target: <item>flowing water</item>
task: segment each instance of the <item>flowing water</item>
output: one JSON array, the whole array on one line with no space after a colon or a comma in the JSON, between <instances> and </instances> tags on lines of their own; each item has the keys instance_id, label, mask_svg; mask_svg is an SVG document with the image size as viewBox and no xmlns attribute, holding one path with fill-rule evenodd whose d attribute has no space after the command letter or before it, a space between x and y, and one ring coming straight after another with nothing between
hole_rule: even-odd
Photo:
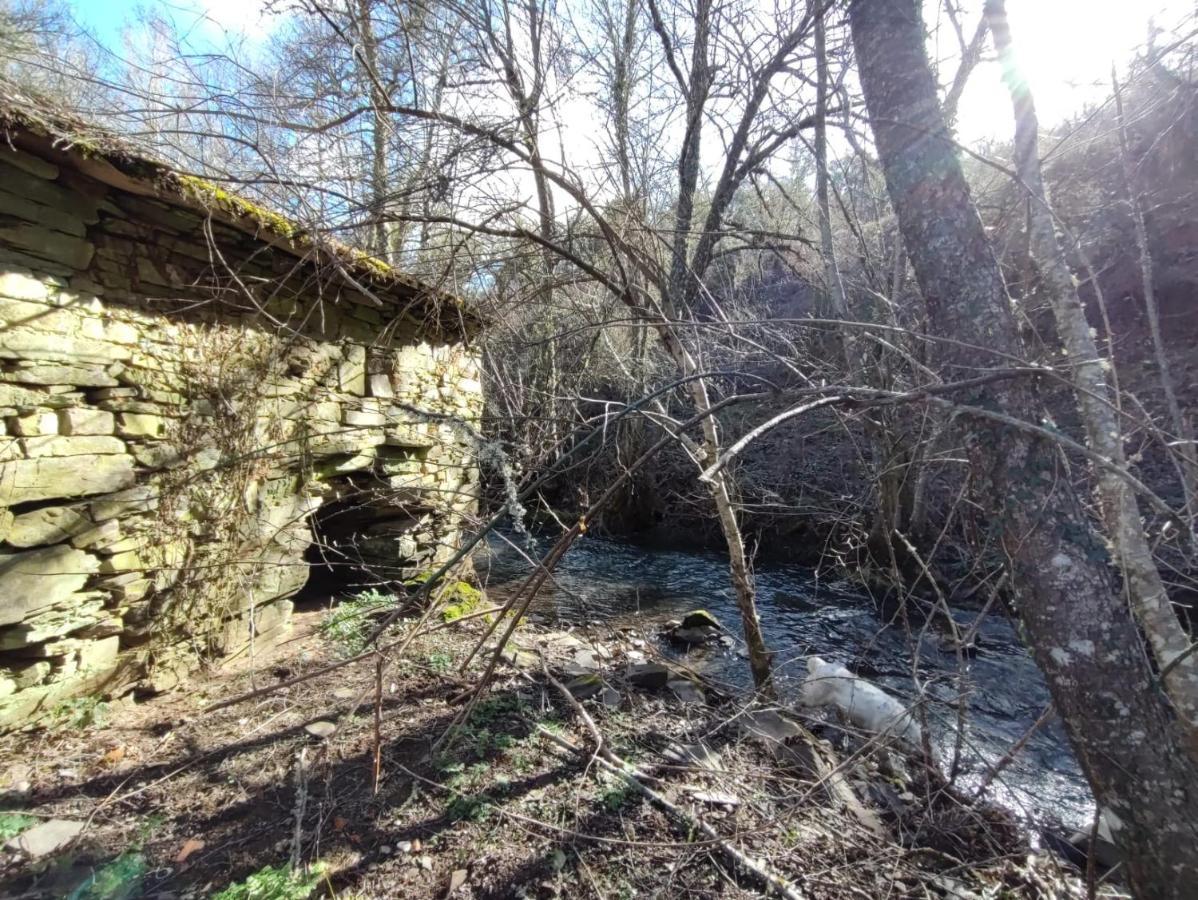
<instances>
[{"instance_id":1,"label":"flowing water","mask_svg":"<svg viewBox=\"0 0 1198 900\"><path fill-rule=\"evenodd\" d=\"M765 562L756 567L759 610L769 648L777 652L776 669L783 698L793 699L811 653L842 664L908 701L917 694L912 672L914 652L936 749L947 772L957 734L958 660L942 624L908 633L892 612L883 612L860 586L819 577L811 568ZM663 621L700 607L714 614L737 639L736 647L691 652L687 662L706 675L742 688L749 684L748 666L740 650L740 623L725 559L714 553L654 549L621 540L589 536L575 544L556 569L554 586L546 587L533 609L536 616L565 624L641 625L656 630ZM964 688L970 696L961 759L961 783L968 787L1018 740L1042 713L1050 699L1043 679L1006 616L994 612L982 619L977 632L977 652L968 658ZM1041 726L991 788L992 796L1030 824L1058 821L1069 827L1087 827L1093 812L1091 797L1057 721ZM479 571L501 598L503 588L530 572L526 555L539 558L550 546L546 540L497 535L476 561ZM977 619L977 611L955 610L954 615L963 633Z\"/></svg>"}]
</instances>

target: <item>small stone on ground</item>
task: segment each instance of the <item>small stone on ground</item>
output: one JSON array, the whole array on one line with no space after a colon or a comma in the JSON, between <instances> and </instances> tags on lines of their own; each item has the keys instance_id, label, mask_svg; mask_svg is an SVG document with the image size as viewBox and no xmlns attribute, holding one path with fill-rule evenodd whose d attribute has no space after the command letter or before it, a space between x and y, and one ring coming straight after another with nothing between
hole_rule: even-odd
<instances>
[{"instance_id":1,"label":"small stone on ground","mask_svg":"<svg viewBox=\"0 0 1198 900\"><path fill-rule=\"evenodd\" d=\"M668 686L678 699L684 703L702 703L705 699L703 693L698 689L694 683L688 680L677 680L668 682Z\"/></svg>"},{"instance_id":2,"label":"small stone on ground","mask_svg":"<svg viewBox=\"0 0 1198 900\"><path fill-rule=\"evenodd\" d=\"M305 731L312 736L319 738L327 738L336 732L336 725L331 722L323 720L319 720L310 723L304 726Z\"/></svg>"},{"instance_id":3,"label":"small stone on ground","mask_svg":"<svg viewBox=\"0 0 1198 900\"><path fill-rule=\"evenodd\" d=\"M8 847L22 852L35 859L44 857L67 845L83 831L85 823L80 821L57 819L50 819L25 831L8 842Z\"/></svg>"},{"instance_id":4,"label":"small stone on ground","mask_svg":"<svg viewBox=\"0 0 1198 900\"><path fill-rule=\"evenodd\" d=\"M670 679L671 672L666 666L656 663L643 663L630 666L627 672L627 680L636 686L652 690L658 690L665 687Z\"/></svg>"},{"instance_id":5,"label":"small stone on ground","mask_svg":"<svg viewBox=\"0 0 1198 900\"><path fill-rule=\"evenodd\" d=\"M586 699L598 695L604 688L603 682L596 674L584 674L573 679L565 685L567 689L576 699Z\"/></svg>"}]
</instances>

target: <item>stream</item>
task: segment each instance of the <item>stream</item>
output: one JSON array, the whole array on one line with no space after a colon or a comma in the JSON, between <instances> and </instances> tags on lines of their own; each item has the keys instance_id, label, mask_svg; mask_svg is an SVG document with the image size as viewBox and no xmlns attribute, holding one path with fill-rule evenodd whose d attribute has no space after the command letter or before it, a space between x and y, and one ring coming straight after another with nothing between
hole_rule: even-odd
<instances>
[{"instance_id":1,"label":"stream","mask_svg":"<svg viewBox=\"0 0 1198 900\"><path fill-rule=\"evenodd\" d=\"M784 700L793 701L805 672L805 658L812 653L840 663L907 701L916 694L911 668L914 647L918 642L918 672L928 698L927 718L944 772L951 761L957 727L958 661L942 624L909 636L900 623L883 614L860 585L822 578L812 568L780 563L759 563L756 567L759 612L768 645L775 653L776 678ZM725 559L717 553L653 549L625 540L587 536L568 552L529 614L558 625L640 626L656 632L660 623L700 607L714 614L737 641L736 647L695 650L686 655L687 663L706 676L743 690L750 682L738 613ZM967 689L970 693L959 779L967 789L1026 732L1047 706L1050 697L1041 675L1008 619L1001 612L988 614L978 626L976 654L967 659ZM1068 746L1058 720L1042 725L990 789L991 796L1031 827L1058 821L1068 828L1088 827L1093 813L1092 797ZM480 576L497 597L531 570L524 554L540 558L552 543L543 537L526 538L495 534L474 560ZM976 620L977 610L953 610L962 633ZM676 654L663 640L662 649Z\"/></svg>"}]
</instances>

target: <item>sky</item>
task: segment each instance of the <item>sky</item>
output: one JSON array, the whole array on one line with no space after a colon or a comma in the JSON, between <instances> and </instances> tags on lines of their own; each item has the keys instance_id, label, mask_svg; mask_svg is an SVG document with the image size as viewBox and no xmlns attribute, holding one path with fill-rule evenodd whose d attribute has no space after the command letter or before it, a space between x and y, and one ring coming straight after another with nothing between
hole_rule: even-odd
<instances>
[{"instance_id":1,"label":"sky","mask_svg":"<svg viewBox=\"0 0 1198 900\"><path fill-rule=\"evenodd\" d=\"M1150 19L1163 28L1171 27L1195 12L1192 0L1007 0L1006 4L1021 73L1030 85L1042 125L1052 125L1073 115L1087 105L1103 101L1111 92L1110 71L1113 62L1122 70L1137 49L1146 43ZM1013 128L1009 96L996 63L987 61L974 72L960 104L959 137L966 143L1009 136ZM956 46L956 36L946 27L942 38ZM976 24L976 19L965 26L970 31Z\"/></svg>"},{"instance_id":2,"label":"sky","mask_svg":"<svg viewBox=\"0 0 1198 900\"><path fill-rule=\"evenodd\" d=\"M1108 96L1109 77L1112 61L1122 66L1146 40L1150 19L1166 29L1194 13L1194 0L1006 0L1021 71L1031 85L1042 124L1049 126ZM194 50L220 49L231 41L251 46L268 35L285 19L264 13L271 0L69 0L79 21L115 52L121 52L123 27L138 20L140 9L150 8L169 14L187 33ZM1012 126L1007 92L1001 82L997 64L986 61L975 72L961 101L957 135L967 144L1008 136ZM939 33L941 44L929 47L934 57L956 53L956 38L946 21ZM976 22L976 17L962 25L971 34ZM936 0L924 0L926 10L937 9Z\"/></svg>"},{"instance_id":3,"label":"sky","mask_svg":"<svg viewBox=\"0 0 1198 900\"><path fill-rule=\"evenodd\" d=\"M199 50L206 43L210 46L223 46L226 37L235 40L246 38L251 40L263 38L280 18L264 13L270 0L67 0L79 23L89 30L108 48L118 52L122 45L122 31L127 25L137 23L141 9L151 9L169 15L181 28L188 32Z\"/></svg>"}]
</instances>

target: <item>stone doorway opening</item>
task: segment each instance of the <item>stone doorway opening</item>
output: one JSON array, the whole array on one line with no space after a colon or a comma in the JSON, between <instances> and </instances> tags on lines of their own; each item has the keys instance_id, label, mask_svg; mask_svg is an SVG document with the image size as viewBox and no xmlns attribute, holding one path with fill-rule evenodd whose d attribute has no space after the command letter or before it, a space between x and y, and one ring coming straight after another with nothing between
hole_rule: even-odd
<instances>
[{"instance_id":1,"label":"stone doorway opening","mask_svg":"<svg viewBox=\"0 0 1198 900\"><path fill-rule=\"evenodd\" d=\"M384 481L369 473L356 473L327 481L328 493L324 502L310 517L313 539L304 556L310 568L308 582L296 600L326 602L369 589L399 593L406 582L423 572L432 556L426 542L434 517L433 510L417 496L398 493Z\"/></svg>"}]
</instances>

